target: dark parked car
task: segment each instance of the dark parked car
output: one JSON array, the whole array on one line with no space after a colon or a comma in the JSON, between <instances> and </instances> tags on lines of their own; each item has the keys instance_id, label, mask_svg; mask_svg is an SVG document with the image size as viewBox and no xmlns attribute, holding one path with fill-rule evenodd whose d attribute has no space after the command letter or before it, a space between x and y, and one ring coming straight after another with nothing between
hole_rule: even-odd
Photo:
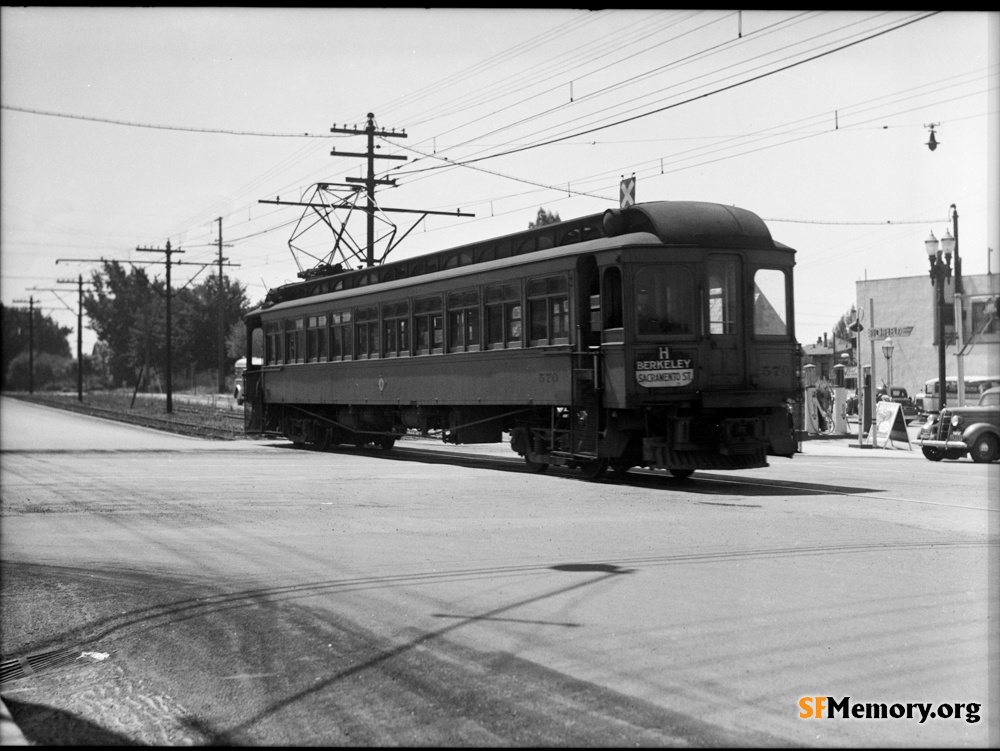
<instances>
[{"instance_id":1,"label":"dark parked car","mask_svg":"<svg viewBox=\"0 0 1000 751\"><path fill-rule=\"evenodd\" d=\"M947 407L939 413L931 413L918 435L917 442L921 444L924 456L932 461L961 458L967 454L976 462L988 463L1000 459L1000 388L992 388L982 394L976 406L958 407Z\"/></svg>"},{"instance_id":2,"label":"dark parked car","mask_svg":"<svg viewBox=\"0 0 1000 751\"><path fill-rule=\"evenodd\" d=\"M902 387L886 387L884 386L877 391L877 395L880 401L887 396L889 401L895 402L900 404L904 418L908 418L916 416L919 410L913 400L910 398L906 389Z\"/></svg>"},{"instance_id":3,"label":"dark parked car","mask_svg":"<svg viewBox=\"0 0 1000 751\"><path fill-rule=\"evenodd\" d=\"M913 400L909 397L906 389L901 387L889 387L888 392L884 385L876 391L876 397L878 401L888 400L899 403L904 417L907 420L918 415L919 411ZM856 391L847 396L845 406L847 415L853 415L858 413L858 395Z\"/></svg>"}]
</instances>

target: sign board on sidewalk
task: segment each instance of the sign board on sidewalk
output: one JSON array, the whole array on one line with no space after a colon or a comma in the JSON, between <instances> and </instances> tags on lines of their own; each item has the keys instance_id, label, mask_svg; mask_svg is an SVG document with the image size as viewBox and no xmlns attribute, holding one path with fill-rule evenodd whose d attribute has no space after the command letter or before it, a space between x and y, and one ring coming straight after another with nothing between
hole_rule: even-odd
<instances>
[{"instance_id":1,"label":"sign board on sidewalk","mask_svg":"<svg viewBox=\"0 0 1000 751\"><path fill-rule=\"evenodd\" d=\"M888 443L895 441L905 442L910 450L912 450L904 418L901 409L901 405L895 402L881 401L876 404L875 418L869 433L869 442L876 447L886 447Z\"/></svg>"}]
</instances>

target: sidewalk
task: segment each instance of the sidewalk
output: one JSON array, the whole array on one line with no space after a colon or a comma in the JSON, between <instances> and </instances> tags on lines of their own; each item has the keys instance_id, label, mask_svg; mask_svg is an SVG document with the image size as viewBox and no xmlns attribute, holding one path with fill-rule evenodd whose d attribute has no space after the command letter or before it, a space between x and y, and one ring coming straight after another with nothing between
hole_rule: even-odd
<instances>
[{"instance_id":1,"label":"sidewalk","mask_svg":"<svg viewBox=\"0 0 1000 751\"><path fill-rule=\"evenodd\" d=\"M921 425L908 425L907 430L910 442L908 447L905 441L889 441L886 447L881 446L875 447L863 439L859 443L857 422L848 424L852 433L828 434L803 434L800 438L799 453L803 454L831 456L900 457L924 459L920 446L916 439Z\"/></svg>"}]
</instances>

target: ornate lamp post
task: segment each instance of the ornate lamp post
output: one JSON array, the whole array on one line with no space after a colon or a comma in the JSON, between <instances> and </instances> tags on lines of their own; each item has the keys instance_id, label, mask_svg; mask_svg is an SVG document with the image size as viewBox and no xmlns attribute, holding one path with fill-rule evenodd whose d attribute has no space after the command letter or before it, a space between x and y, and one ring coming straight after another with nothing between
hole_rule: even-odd
<instances>
[{"instance_id":1,"label":"ornate lamp post","mask_svg":"<svg viewBox=\"0 0 1000 751\"><path fill-rule=\"evenodd\" d=\"M882 344L882 350L887 362L887 371L888 379L887 386L892 386L893 382L891 364L891 360L894 348L894 343L891 337L887 337Z\"/></svg>"},{"instance_id":2,"label":"ornate lamp post","mask_svg":"<svg viewBox=\"0 0 1000 751\"><path fill-rule=\"evenodd\" d=\"M956 242L947 229L945 235L939 242L932 232L925 242L925 249L928 256L930 268L929 272L932 284L936 286L936 306L937 326L939 409L943 410L946 405L946 377L944 307L944 287L946 279L951 279L951 258Z\"/></svg>"}]
</instances>

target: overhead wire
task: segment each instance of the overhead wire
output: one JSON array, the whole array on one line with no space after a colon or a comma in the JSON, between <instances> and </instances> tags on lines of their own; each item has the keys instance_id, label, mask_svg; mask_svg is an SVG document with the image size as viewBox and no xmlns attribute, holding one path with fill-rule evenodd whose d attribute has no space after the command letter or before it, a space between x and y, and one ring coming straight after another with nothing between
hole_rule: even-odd
<instances>
[{"instance_id":1,"label":"overhead wire","mask_svg":"<svg viewBox=\"0 0 1000 751\"><path fill-rule=\"evenodd\" d=\"M696 94L672 103L600 124L586 125L579 129L522 146L480 156L466 157L459 161L453 161L452 164L472 163L489 159L493 159L527 151L625 124L735 89L822 58L900 29L935 15L939 11L933 11L894 26L842 44L830 49L815 53L773 69L715 88L700 94Z\"/></svg>"},{"instance_id":2,"label":"overhead wire","mask_svg":"<svg viewBox=\"0 0 1000 751\"><path fill-rule=\"evenodd\" d=\"M267 234L271 232L277 231L284 227L290 226L293 222L285 222L275 226L262 230L249 233L241 237L234 237L233 240L235 242L255 237L259 237ZM479 162L486 158L496 158L496 157L511 153L515 153L524 149L519 148L514 151L509 151L498 153L500 154L495 153L490 155L473 161ZM542 188L547 187L553 190L562 190L559 186L544 186L543 184L531 181L520 181L535 185ZM507 179L512 179L516 180L519 179L512 176L504 175L498 171L490 170L482 170L491 174L495 174L498 176L504 177ZM463 166L467 165L472 166L472 162L449 162L446 166L450 167ZM561 142L573 137L581 137L581 132L575 132L557 140ZM537 143L525 148L538 148L544 145L550 145L555 142L550 140L546 143ZM596 129L603 129L611 127L615 124L613 123L604 125ZM225 132L220 130L214 129L203 129L207 132ZM313 147L304 147L301 151L311 151ZM800 64L806 61L799 61L794 64ZM408 175L416 174L412 172L410 173L404 173ZM586 135L594 131L586 131ZM286 134L289 137L295 134ZM262 134L249 134L252 135L264 135ZM569 33L568 27L565 33ZM829 51L822 54L830 54ZM679 106L679 104L674 104L673 106ZM617 124L619 124L626 121L621 121ZM284 192L284 188L281 188L282 192ZM324 170L328 173L330 170ZM271 213L279 213L275 211ZM190 224L185 225L190 227ZM921 18L916 20L922 20ZM809 59L815 59L814 57ZM711 93L717 93L716 91ZM303 137L302 135L297 137ZM317 138L320 136L314 136ZM241 209L237 211L243 211ZM218 213L213 211L212 213ZM249 224L249 221L245 222ZM893 27L896 28L901 28L899 27ZM81 118L84 119L89 119L87 118ZM569 25L567 23L567 28Z\"/></svg>"}]
</instances>

